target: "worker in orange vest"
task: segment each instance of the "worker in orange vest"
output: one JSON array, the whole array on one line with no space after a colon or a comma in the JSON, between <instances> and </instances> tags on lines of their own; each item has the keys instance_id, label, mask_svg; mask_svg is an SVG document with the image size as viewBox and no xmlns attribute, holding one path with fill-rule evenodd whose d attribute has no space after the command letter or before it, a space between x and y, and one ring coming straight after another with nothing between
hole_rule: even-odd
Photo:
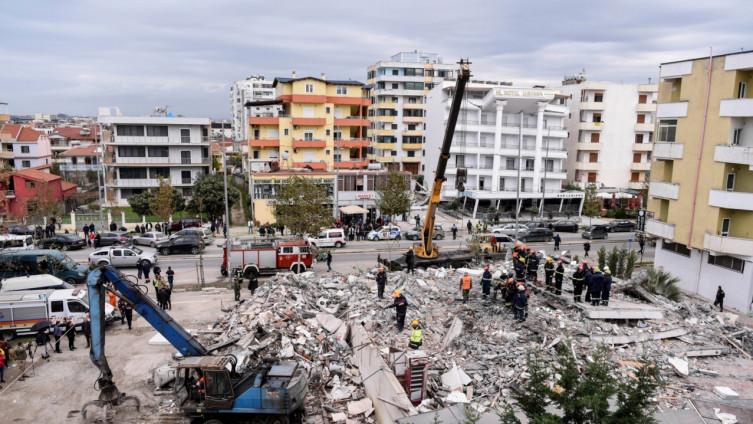
<instances>
[{"instance_id":1,"label":"worker in orange vest","mask_svg":"<svg viewBox=\"0 0 753 424\"><path fill-rule=\"evenodd\" d=\"M465 272L463 277L461 279L460 284L460 288L462 292L463 299L463 303L467 303L472 285L472 279L468 272Z\"/></svg>"}]
</instances>

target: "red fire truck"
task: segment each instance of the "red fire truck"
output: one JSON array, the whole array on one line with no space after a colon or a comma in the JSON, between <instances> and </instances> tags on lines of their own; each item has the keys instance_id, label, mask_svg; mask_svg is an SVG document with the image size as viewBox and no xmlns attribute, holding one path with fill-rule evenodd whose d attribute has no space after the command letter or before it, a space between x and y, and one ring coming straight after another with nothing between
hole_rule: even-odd
<instances>
[{"instance_id":1,"label":"red fire truck","mask_svg":"<svg viewBox=\"0 0 753 424\"><path fill-rule=\"evenodd\" d=\"M228 275L228 271L232 274L237 270L241 270L244 278L249 278L253 275L272 274L278 272L291 271L297 273L304 272L312 266L314 257L310 250L308 242L300 239L292 240L273 240L241 239L234 241L231 245L229 255L226 246L224 249L222 269L222 275Z\"/></svg>"}]
</instances>

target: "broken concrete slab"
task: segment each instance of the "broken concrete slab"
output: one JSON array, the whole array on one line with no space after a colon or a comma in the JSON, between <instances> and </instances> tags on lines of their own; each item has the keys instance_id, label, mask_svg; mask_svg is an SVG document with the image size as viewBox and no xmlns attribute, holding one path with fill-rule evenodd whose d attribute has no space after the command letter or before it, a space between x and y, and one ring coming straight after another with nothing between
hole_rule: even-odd
<instances>
[{"instance_id":1,"label":"broken concrete slab","mask_svg":"<svg viewBox=\"0 0 753 424\"><path fill-rule=\"evenodd\" d=\"M447 372L441 375L441 380L444 387L451 391L460 390L465 386L471 383L471 378L461 369L453 362L453 367Z\"/></svg>"},{"instance_id":2,"label":"broken concrete slab","mask_svg":"<svg viewBox=\"0 0 753 424\"><path fill-rule=\"evenodd\" d=\"M632 335L616 336L604 336L594 335L590 336L590 340L609 344L626 344L642 342L653 340L658 340L679 337L688 333L689 331L684 328L676 328L674 329L652 333L645 332Z\"/></svg>"},{"instance_id":3,"label":"broken concrete slab","mask_svg":"<svg viewBox=\"0 0 753 424\"><path fill-rule=\"evenodd\" d=\"M468 403L470 402L465 393L458 391L452 391L443 399L445 403L453 404L458 403Z\"/></svg>"},{"instance_id":4,"label":"broken concrete slab","mask_svg":"<svg viewBox=\"0 0 753 424\"><path fill-rule=\"evenodd\" d=\"M714 392L721 398L725 400L735 399L739 399L739 394L731 388L724 386L714 386Z\"/></svg>"},{"instance_id":5,"label":"broken concrete slab","mask_svg":"<svg viewBox=\"0 0 753 424\"><path fill-rule=\"evenodd\" d=\"M633 309L623 308L620 309L604 307L606 308L597 307L599 308L587 308L584 310L584 314L588 319L611 320L664 320L664 315L662 311L658 309L640 308Z\"/></svg>"},{"instance_id":6,"label":"broken concrete slab","mask_svg":"<svg viewBox=\"0 0 753 424\"><path fill-rule=\"evenodd\" d=\"M673 367L676 373L681 376L684 377L689 375L689 367L687 361L680 358L674 357L669 357L667 360L669 364Z\"/></svg>"},{"instance_id":7,"label":"broken concrete slab","mask_svg":"<svg viewBox=\"0 0 753 424\"><path fill-rule=\"evenodd\" d=\"M705 357L725 355L730 353L730 349L722 346L709 346L707 347L695 347L683 352L677 354L677 356L694 357Z\"/></svg>"},{"instance_id":8,"label":"broken concrete slab","mask_svg":"<svg viewBox=\"0 0 753 424\"><path fill-rule=\"evenodd\" d=\"M367 414L369 411L373 411L373 405L372 401L368 398L364 398L359 400L348 402L347 407L349 416L354 416L363 414Z\"/></svg>"},{"instance_id":9,"label":"broken concrete slab","mask_svg":"<svg viewBox=\"0 0 753 424\"><path fill-rule=\"evenodd\" d=\"M457 317L454 317L450 326L442 339L441 350L444 350L448 348L456 338L462 334L463 327L463 323L461 319Z\"/></svg>"}]
</instances>

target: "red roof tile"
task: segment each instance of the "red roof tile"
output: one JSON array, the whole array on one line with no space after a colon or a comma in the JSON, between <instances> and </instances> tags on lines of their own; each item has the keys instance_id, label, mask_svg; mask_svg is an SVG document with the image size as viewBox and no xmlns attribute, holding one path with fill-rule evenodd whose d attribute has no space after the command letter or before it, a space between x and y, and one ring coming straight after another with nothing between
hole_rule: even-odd
<instances>
[{"instance_id":1,"label":"red roof tile","mask_svg":"<svg viewBox=\"0 0 753 424\"><path fill-rule=\"evenodd\" d=\"M76 190L77 186L76 184L68 182L69 181L62 181L61 184L62 190L64 193L71 190Z\"/></svg>"},{"instance_id":2,"label":"red roof tile","mask_svg":"<svg viewBox=\"0 0 753 424\"><path fill-rule=\"evenodd\" d=\"M10 136L12 139L16 139L20 131L23 127L22 125L18 124L5 124L0 127L0 133Z\"/></svg>"},{"instance_id":3,"label":"red roof tile","mask_svg":"<svg viewBox=\"0 0 753 424\"><path fill-rule=\"evenodd\" d=\"M82 140L96 140L97 132L97 127L88 128L89 132L88 134L81 134L84 128L78 127L58 127L53 130L52 134L56 134L69 139Z\"/></svg>"},{"instance_id":4,"label":"red roof tile","mask_svg":"<svg viewBox=\"0 0 753 424\"><path fill-rule=\"evenodd\" d=\"M17 171L13 174L29 179L39 181L50 182L55 181L61 179L61 177L57 175L35 169L30 168Z\"/></svg>"},{"instance_id":5,"label":"red roof tile","mask_svg":"<svg viewBox=\"0 0 753 424\"><path fill-rule=\"evenodd\" d=\"M60 156L65 157L70 157L77 156L75 157L90 156L96 156L97 154L96 150L100 146L97 144L93 144L85 146L72 148L61 153Z\"/></svg>"},{"instance_id":6,"label":"red roof tile","mask_svg":"<svg viewBox=\"0 0 753 424\"><path fill-rule=\"evenodd\" d=\"M23 127L16 138L17 142L37 142L41 136L45 135L44 134L33 129L28 127Z\"/></svg>"}]
</instances>

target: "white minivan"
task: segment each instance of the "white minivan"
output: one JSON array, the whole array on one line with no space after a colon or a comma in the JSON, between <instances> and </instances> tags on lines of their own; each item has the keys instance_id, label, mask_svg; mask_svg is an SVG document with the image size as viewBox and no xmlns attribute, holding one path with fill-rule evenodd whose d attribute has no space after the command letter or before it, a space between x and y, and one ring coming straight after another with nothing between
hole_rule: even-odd
<instances>
[{"instance_id":1,"label":"white minivan","mask_svg":"<svg viewBox=\"0 0 753 424\"><path fill-rule=\"evenodd\" d=\"M340 228L325 229L317 237L308 237L307 240L311 245L319 247L336 247L338 248L346 246L346 239L344 230Z\"/></svg>"},{"instance_id":2,"label":"white minivan","mask_svg":"<svg viewBox=\"0 0 753 424\"><path fill-rule=\"evenodd\" d=\"M6 235L0 235L0 250L31 250L35 248L32 236L28 235L17 235L10 234Z\"/></svg>"},{"instance_id":3,"label":"white minivan","mask_svg":"<svg viewBox=\"0 0 753 424\"><path fill-rule=\"evenodd\" d=\"M42 290L47 290L51 289L55 290L66 289L73 289L74 286L50 274L39 274L34 275L15 277L4 279L0 282L0 293L21 291Z\"/></svg>"}]
</instances>

